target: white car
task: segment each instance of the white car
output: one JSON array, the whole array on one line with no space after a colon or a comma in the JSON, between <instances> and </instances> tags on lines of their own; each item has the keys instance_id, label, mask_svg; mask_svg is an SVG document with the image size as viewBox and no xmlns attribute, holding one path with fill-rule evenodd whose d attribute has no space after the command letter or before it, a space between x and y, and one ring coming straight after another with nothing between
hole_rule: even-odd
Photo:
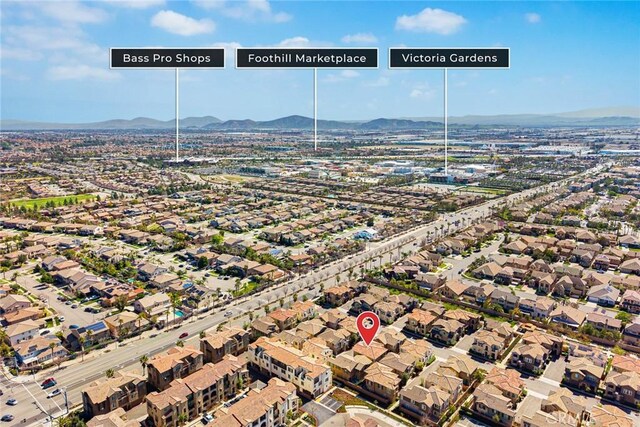
<instances>
[{"instance_id":1,"label":"white car","mask_svg":"<svg viewBox=\"0 0 640 427\"><path fill-rule=\"evenodd\" d=\"M63 392L59 389L55 389L47 395L47 398L51 398L61 394Z\"/></svg>"}]
</instances>

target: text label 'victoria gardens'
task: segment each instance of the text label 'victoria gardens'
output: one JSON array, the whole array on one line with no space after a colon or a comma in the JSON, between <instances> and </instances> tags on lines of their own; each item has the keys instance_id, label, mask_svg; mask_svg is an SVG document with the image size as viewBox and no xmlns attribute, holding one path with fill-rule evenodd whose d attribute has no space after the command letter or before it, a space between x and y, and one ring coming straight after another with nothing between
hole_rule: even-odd
<instances>
[{"instance_id":1,"label":"text label 'victoria gardens'","mask_svg":"<svg viewBox=\"0 0 640 427\"><path fill-rule=\"evenodd\" d=\"M509 68L510 64L510 53L509 48L406 48L389 48L389 68L491 68L498 69Z\"/></svg>"}]
</instances>

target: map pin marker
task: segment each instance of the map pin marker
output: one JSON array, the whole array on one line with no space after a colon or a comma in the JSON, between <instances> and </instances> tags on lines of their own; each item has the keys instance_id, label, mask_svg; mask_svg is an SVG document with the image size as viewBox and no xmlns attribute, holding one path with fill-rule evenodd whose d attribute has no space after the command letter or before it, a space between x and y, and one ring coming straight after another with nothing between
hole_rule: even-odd
<instances>
[{"instance_id":1,"label":"map pin marker","mask_svg":"<svg viewBox=\"0 0 640 427\"><path fill-rule=\"evenodd\" d=\"M375 337L380 327L380 320L377 314L373 312L369 311L365 311L358 316L356 320L356 324L360 335L368 347Z\"/></svg>"}]
</instances>

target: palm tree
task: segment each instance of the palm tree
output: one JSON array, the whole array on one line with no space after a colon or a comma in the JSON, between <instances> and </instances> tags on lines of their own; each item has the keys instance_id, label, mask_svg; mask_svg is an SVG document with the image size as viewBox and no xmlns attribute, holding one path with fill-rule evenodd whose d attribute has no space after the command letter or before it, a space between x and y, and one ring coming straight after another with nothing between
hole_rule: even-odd
<instances>
[{"instance_id":1,"label":"palm tree","mask_svg":"<svg viewBox=\"0 0 640 427\"><path fill-rule=\"evenodd\" d=\"M53 363L54 361L54 350L56 346L56 343L54 342L50 342L49 345L49 347L51 351L51 359Z\"/></svg>"},{"instance_id":2,"label":"palm tree","mask_svg":"<svg viewBox=\"0 0 640 427\"><path fill-rule=\"evenodd\" d=\"M86 339L84 336L80 336L78 339L81 349L81 361L85 360L84 359L84 346Z\"/></svg>"},{"instance_id":3,"label":"palm tree","mask_svg":"<svg viewBox=\"0 0 640 427\"><path fill-rule=\"evenodd\" d=\"M174 323L175 325L176 317L176 309L181 306L182 302L180 296L176 293L170 293L171 306L173 309L173 317Z\"/></svg>"},{"instance_id":4,"label":"palm tree","mask_svg":"<svg viewBox=\"0 0 640 427\"><path fill-rule=\"evenodd\" d=\"M121 318L122 317L118 318L118 339L122 339L123 338L122 327L123 323L123 319Z\"/></svg>"},{"instance_id":5,"label":"palm tree","mask_svg":"<svg viewBox=\"0 0 640 427\"><path fill-rule=\"evenodd\" d=\"M115 373L114 369L110 368L106 370L105 374L107 378L113 378L115 374Z\"/></svg>"},{"instance_id":6,"label":"palm tree","mask_svg":"<svg viewBox=\"0 0 640 427\"><path fill-rule=\"evenodd\" d=\"M139 361L142 366L143 371L143 375L145 374L147 365L149 360L148 356L145 354L146 355L142 355L139 359Z\"/></svg>"},{"instance_id":7,"label":"palm tree","mask_svg":"<svg viewBox=\"0 0 640 427\"><path fill-rule=\"evenodd\" d=\"M142 339L141 326L141 320L147 318L147 314L143 311L138 314L138 332L140 335L140 339Z\"/></svg>"}]
</instances>

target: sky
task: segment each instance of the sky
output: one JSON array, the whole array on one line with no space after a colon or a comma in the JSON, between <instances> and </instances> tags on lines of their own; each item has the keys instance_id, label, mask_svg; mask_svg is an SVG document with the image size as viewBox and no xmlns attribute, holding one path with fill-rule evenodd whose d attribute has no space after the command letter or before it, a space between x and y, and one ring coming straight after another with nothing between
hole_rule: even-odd
<instances>
[{"instance_id":1,"label":"sky","mask_svg":"<svg viewBox=\"0 0 640 427\"><path fill-rule=\"evenodd\" d=\"M545 114L596 108L640 105L640 2L557 2L287 1L250 0L238 1L103 0L99 1L24 1L1 0L0 5L0 118L8 119L78 123L120 118L149 117L165 120L175 118L175 76L172 70L109 70L109 47L227 47L227 67L223 70L180 70L180 117L213 115L223 120L240 119L268 120L294 114L313 116L313 70L239 70L234 68L234 48L260 46L379 47L380 67L376 70L318 70L318 117L328 120L365 120L383 117L426 117L443 115L443 70L388 70L388 47L510 47L512 68L505 70L449 70L448 101L450 116L536 113Z\"/></svg>"}]
</instances>

